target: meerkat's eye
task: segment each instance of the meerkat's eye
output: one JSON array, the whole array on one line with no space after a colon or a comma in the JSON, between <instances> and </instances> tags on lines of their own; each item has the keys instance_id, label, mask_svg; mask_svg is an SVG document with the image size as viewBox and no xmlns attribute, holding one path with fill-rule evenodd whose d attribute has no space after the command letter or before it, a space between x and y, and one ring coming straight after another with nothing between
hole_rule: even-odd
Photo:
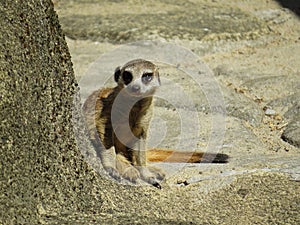
<instances>
[{"instance_id":1,"label":"meerkat's eye","mask_svg":"<svg viewBox=\"0 0 300 225\"><path fill-rule=\"evenodd\" d=\"M142 82L145 84L149 83L153 78L153 73L146 73L142 75Z\"/></svg>"},{"instance_id":2,"label":"meerkat's eye","mask_svg":"<svg viewBox=\"0 0 300 225\"><path fill-rule=\"evenodd\" d=\"M124 71L122 75L122 78L125 84L126 85L127 85L132 81L133 77L131 73L131 72L128 71Z\"/></svg>"}]
</instances>

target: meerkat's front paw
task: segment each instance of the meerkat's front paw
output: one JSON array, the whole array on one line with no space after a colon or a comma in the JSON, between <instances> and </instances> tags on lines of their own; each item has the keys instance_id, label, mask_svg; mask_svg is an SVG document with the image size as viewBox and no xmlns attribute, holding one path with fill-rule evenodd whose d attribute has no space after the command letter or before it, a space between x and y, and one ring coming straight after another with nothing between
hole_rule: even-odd
<instances>
[{"instance_id":1,"label":"meerkat's front paw","mask_svg":"<svg viewBox=\"0 0 300 225\"><path fill-rule=\"evenodd\" d=\"M130 163L124 156L117 154L116 167L118 171L122 178L123 178L132 182L133 183L137 183L137 181L140 177L140 172L133 166Z\"/></svg>"},{"instance_id":2,"label":"meerkat's front paw","mask_svg":"<svg viewBox=\"0 0 300 225\"><path fill-rule=\"evenodd\" d=\"M165 175L160 169L155 167L149 166L145 166L143 167L139 167L139 170L141 175L141 179L150 184L158 188L161 188L160 182L164 179Z\"/></svg>"}]
</instances>

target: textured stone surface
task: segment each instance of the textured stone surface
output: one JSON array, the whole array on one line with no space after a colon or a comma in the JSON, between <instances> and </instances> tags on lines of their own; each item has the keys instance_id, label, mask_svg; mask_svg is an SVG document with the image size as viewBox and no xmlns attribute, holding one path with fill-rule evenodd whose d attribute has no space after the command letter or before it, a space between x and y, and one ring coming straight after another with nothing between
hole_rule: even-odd
<instances>
[{"instance_id":1,"label":"textured stone surface","mask_svg":"<svg viewBox=\"0 0 300 225\"><path fill-rule=\"evenodd\" d=\"M294 99L297 103L287 111L284 115L286 118L290 120L287 126L282 135L282 139L287 142L299 148L300 148L300 106L299 99L300 95L299 94L294 96L292 96L296 98Z\"/></svg>"},{"instance_id":2,"label":"textured stone surface","mask_svg":"<svg viewBox=\"0 0 300 225\"><path fill-rule=\"evenodd\" d=\"M73 133L73 127L71 121L71 114L73 107L73 96L75 92L75 83L70 56L55 13L49 1L35 1L13 2L1 1L0 6L0 23L2 28L0 34L0 66L1 88L0 92L1 100L0 104L1 118L1 149L0 156L1 160L0 179L0 224L37 224L40 218L39 214L51 207L57 208L52 213L67 211L75 209L80 210L86 209L94 205L101 206L103 201L101 196L91 189L96 177L81 158L81 154L77 149ZM94 201L95 196L99 196L98 201Z\"/></svg>"}]
</instances>

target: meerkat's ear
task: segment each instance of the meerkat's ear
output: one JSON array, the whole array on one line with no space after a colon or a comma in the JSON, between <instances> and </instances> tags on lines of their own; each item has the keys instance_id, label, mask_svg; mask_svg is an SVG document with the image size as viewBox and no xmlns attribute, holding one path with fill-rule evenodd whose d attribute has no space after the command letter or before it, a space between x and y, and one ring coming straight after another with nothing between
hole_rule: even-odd
<instances>
[{"instance_id":1,"label":"meerkat's ear","mask_svg":"<svg viewBox=\"0 0 300 225\"><path fill-rule=\"evenodd\" d=\"M120 66L115 69L114 78L115 82L118 82L119 78L121 74L121 70Z\"/></svg>"}]
</instances>

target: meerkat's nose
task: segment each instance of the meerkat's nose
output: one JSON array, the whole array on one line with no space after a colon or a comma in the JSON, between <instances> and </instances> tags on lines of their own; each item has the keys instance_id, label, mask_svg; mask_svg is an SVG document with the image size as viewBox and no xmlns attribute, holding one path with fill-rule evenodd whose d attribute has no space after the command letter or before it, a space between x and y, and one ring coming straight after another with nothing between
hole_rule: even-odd
<instances>
[{"instance_id":1,"label":"meerkat's nose","mask_svg":"<svg viewBox=\"0 0 300 225\"><path fill-rule=\"evenodd\" d=\"M141 88L140 85L135 84L134 86L133 84L131 88L133 92L139 92Z\"/></svg>"}]
</instances>

